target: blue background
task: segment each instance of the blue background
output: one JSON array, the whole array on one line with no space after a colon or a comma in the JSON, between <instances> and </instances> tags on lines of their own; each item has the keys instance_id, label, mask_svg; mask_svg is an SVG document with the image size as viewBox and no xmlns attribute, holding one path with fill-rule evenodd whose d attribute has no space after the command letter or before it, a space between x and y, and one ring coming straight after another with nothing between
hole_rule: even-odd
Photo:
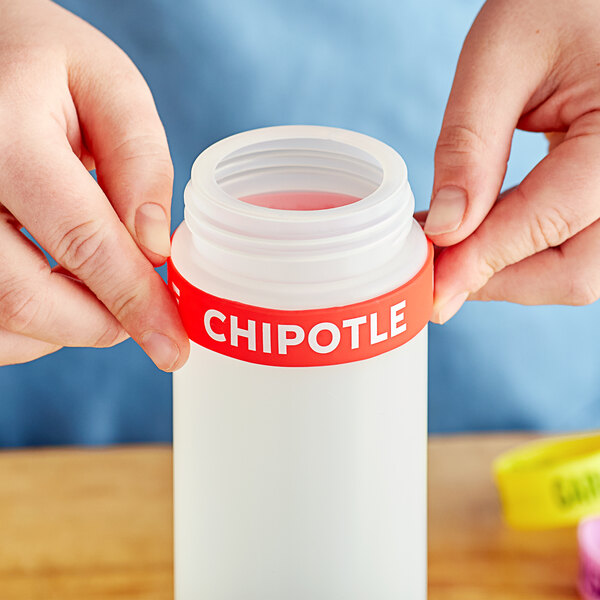
<instances>
[{"instance_id":1,"label":"blue background","mask_svg":"<svg viewBox=\"0 0 600 600\"><path fill-rule=\"evenodd\" d=\"M194 157L210 143L238 131L275 124L306 123L344 127L370 134L392 145L404 156L419 210L427 207L432 181L434 148L461 43L482 3L472 0L403 1L393 0L178 0L65 0L60 3L100 28L130 55L150 84L169 139L176 172L172 223L179 224L183 214L182 194ZM500 303L469 303L447 325L430 327L430 430L437 431L530 428L560 430L595 426L600 418L600 346L597 341L600 304L582 308L556 307L524 307ZM67 349L29 364L0 368L0 446L169 440L171 436L171 376L158 371L132 340L109 350ZM544 155L546 145L541 135L516 133L506 184L513 185Z\"/></svg>"}]
</instances>

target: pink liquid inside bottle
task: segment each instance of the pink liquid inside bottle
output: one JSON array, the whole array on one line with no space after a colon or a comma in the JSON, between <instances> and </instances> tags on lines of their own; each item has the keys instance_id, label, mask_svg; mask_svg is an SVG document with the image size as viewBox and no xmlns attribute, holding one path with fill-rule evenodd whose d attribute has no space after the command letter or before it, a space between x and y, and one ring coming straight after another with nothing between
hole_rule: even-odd
<instances>
[{"instance_id":1,"label":"pink liquid inside bottle","mask_svg":"<svg viewBox=\"0 0 600 600\"><path fill-rule=\"evenodd\" d=\"M257 206L285 210L324 210L343 206L354 203L361 198L349 195L331 192L305 191L280 191L244 196L239 199L245 202Z\"/></svg>"}]
</instances>

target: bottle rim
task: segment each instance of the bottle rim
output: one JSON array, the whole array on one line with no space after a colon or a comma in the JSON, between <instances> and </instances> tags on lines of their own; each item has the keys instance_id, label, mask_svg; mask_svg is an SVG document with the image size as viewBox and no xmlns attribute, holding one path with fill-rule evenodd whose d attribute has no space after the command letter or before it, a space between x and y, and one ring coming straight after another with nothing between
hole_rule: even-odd
<instances>
[{"instance_id":1,"label":"bottle rim","mask_svg":"<svg viewBox=\"0 0 600 600\"><path fill-rule=\"evenodd\" d=\"M284 220L288 222L318 222L334 220L349 214L353 215L368 211L408 184L407 167L401 156L387 144L362 133L338 128L312 125L286 125L260 128L235 134L215 143L203 151L194 162L191 171L191 186L194 191L210 198L229 212L245 214L272 220ZM262 143L283 142L282 147L309 145L319 142L334 143L340 153L345 151L351 156L362 155L363 159L375 165L381 172L380 181L373 191L355 202L334 208L310 210L293 210L260 206L247 203L227 192L217 180L216 172L220 166L237 153L245 151ZM410 193L406 203L411 215L414 208L414 201Z\"/></svg>"}]
</instances>

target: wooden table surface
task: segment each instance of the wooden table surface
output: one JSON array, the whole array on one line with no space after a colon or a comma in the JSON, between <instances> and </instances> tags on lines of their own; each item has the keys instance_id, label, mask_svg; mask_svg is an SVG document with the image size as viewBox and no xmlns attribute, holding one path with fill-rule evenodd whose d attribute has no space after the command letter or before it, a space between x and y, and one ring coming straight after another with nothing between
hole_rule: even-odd
<instances>
[{"instance_id":1,"label":"wooden table surface","mask_svg":"<svg viewBox=\"0 0 600 600\"><path fill-rule=\"evenodd\" d=\"M172 600L172 542L171 449L166 446L139 446L102 449L49 449L0 452L0 600ZM567 600L577 598L574 585L577 569L575 534L573 529L552 532L524 533L511 531L503 526L490 472L490 461L500 452L528 438L524 436L485 436L433 438L430 444L430 586L429 600Z\"/></svg>"}]
</instances>

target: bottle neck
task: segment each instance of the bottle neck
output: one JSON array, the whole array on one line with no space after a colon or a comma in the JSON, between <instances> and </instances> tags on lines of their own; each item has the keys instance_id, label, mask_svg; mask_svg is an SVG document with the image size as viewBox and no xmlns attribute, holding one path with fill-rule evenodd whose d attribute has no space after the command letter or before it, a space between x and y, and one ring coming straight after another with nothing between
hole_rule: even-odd
<instances>
[{"instance_id":1,"label":"bottle neck","mask_svg":"<svg viewBox=\"0 0 600 600\"><path fill-rule=\"evenodd\" d=\"M306 126L286 126L261 129L239 134L218 142L203 152L194 163L191 180L185 190L185 221L202 269L213 283L217 281L247 297L239 288L247 288L282 306L294 298L315 298L316 303L357 301L362 298L332 299L337 295L373 297L403 283L418 271L426 257L426 240L413 219L414 200L407 178L406 167L401 157L390 147L365 135L334 128Z\"/></svg>"}]
</instances>

